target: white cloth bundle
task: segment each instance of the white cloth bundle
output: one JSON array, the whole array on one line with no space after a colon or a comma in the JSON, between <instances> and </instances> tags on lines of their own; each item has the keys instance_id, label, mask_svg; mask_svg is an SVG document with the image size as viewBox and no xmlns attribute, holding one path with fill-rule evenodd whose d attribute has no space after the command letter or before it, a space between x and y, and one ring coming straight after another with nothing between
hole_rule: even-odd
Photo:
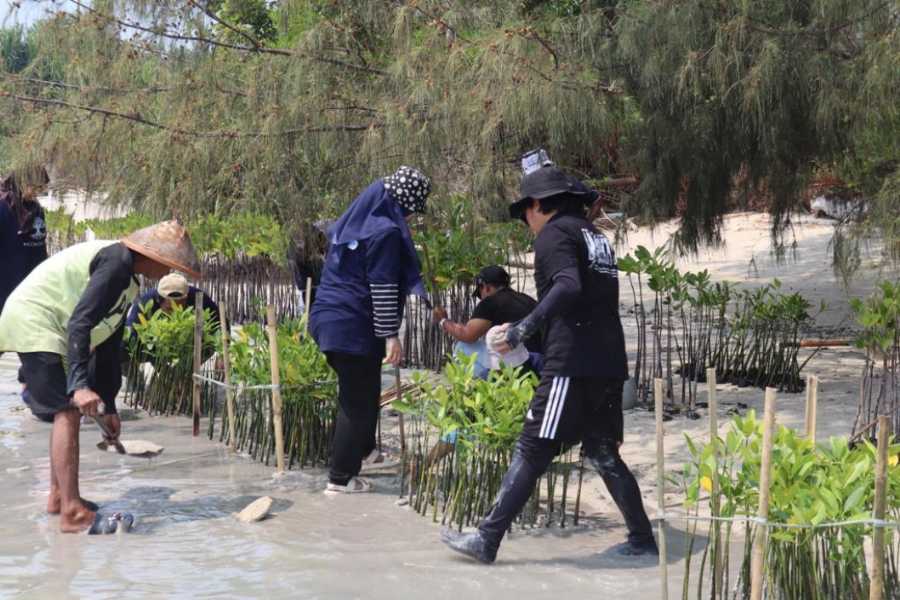
<instances>
[{"instance_id":1,"label":"white cloth bundle","mask_svg":"<svg viewBox=\"0 0 900 600\"><path fill-rule=\"evenodd\" d=\"M504 343L507 329L501 325L490 328L486 334L486 344L489 352L490 368L493 370L501 368L501 363L514 367L519 366L526 362L529 358L529 354L523 343L505 353L499 353L494 348Z\"/></svg>"}]
</instances>

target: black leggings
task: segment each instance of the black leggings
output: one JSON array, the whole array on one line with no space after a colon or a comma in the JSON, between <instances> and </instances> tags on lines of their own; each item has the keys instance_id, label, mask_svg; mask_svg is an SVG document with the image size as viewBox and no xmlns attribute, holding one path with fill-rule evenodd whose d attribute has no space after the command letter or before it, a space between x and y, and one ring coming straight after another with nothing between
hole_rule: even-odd
<instances>
[{"instance_id":1,"label":"black leggings","mask_svg":"<svg viewBox=\"0 0 900 600\"><path fill-rule=\"evenodd\" d=\"M381 389L381 372L382 358L378 356L363 356L327 351L326 356L328 363L338 376L338 399L339 407L333 443L333 450L329 478L329 482L340 485L347 485L351 478L358 475L364 458L374 450Z\"/></svg>"},{"instance_id":2,"label":"black leggings","mask_svg":"<svg viewBox=\"0 0 900 600\"><path fill-rule=\"evenodd\" d=\"M588 423L582 441L582 451L589 464L600 474L609 492L623 516L628 530L628 541L634 543L653 541L652 527L644 509L639 487L633 475L619 455L618 446L621 441L621 403L622 383L618 381L604 381L591 383L598 397L585 411L584 420ZM497 547L514 519L525 505L541 475L546 471L556 455L565 448L560 441L536 437L523 432L517 443L509 469L503 479L498 495L490 512L479 525L479 530L488 543Z\"/></svg>"}]
</instances>

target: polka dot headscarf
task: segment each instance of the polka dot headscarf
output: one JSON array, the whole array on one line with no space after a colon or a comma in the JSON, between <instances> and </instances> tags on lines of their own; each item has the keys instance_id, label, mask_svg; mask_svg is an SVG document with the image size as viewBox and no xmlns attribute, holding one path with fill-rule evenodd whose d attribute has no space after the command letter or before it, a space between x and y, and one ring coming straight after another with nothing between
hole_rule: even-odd
<instances>
[{"instance_id":1,"label":"polka dot headscarf","mask_svg":"<svg viewBox=\"0 0 900 600\"><path fill-rule=\"evenodd\" d=\"M425 213L426 200L431 190L430 180L420 170L406 166L401 166L394 174L384 178L384 185L389 194L401 207L407 213Z\"/></svg>"}]
</instances>

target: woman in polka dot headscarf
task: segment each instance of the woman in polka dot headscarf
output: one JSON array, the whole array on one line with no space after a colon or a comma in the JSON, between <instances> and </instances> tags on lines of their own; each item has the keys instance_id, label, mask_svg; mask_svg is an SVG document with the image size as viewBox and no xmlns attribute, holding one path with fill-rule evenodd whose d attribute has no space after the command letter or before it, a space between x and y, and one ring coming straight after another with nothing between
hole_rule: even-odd
<instances>
[{"instance_id":1,"label":"woman in polka dot headscarf","mask_svg":"<svg viewBox=\"0 0 900 600\"><path fill-rule=\"evenodd\" d=\"M358 477L363 459L375 452L375 435L381 386L381 362L399 365L402 349L399 340L399 331L406 297L410 294L426 295L420 273L420 266L407 221L416 213L424 213L431 186L429 179L416 168L402 166L395 173L374 182L355 199L341 217L328 230L329 245L316 298L310 310L310 331L339 379L339 407L327 493L347 493L371 491L371 483Z\"/></svg>"}]
</instances>

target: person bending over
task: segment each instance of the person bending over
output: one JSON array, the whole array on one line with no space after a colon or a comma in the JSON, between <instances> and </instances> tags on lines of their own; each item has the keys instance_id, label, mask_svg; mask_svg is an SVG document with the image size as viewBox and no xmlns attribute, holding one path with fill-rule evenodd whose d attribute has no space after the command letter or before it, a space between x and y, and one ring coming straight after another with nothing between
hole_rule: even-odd
<instances>
[{"instance_id":1,"label":"person bending over","mask_svg":"<svg viewBox=\"0 0 900 600\"><path fill-rule=\"evenodd\" d=\"M79 428L82 415L97 418L104 430L107 441L116 442L121 426L114 402L121 385L120 349L126 311L139 290L136 274L158 279L174 268L199 276L199 265L190 240L180 223L169 221L137 231L119 241L90 241L74 245L54 255L36 267L9 297L0 316L0 351L18 352L28 390L28 406L35 416L53 425L50 436L50 487L47 509L50 514L60 514L60 530L66 534L88 530L92 533L111 533L118 521L100 515L97 505L81 498L79 490Z\"/></svg>"}]
</instances>

